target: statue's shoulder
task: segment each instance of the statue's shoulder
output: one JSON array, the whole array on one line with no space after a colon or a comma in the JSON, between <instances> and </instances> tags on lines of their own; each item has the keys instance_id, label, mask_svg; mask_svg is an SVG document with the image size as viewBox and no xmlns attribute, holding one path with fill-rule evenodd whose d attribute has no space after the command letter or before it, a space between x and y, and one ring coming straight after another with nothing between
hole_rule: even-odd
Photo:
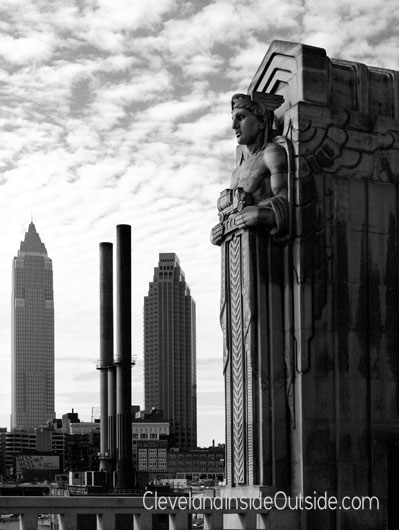
<instances>
[{"instance_id":1,"label":"statue's shoulder","mask_svg":"<svg viewBox=\"0 0 399 530\"><path fill-rule=\"evenodd\" d=\"M285 137L281 136L277 136L271 141L266 143L264 149L265 152L275 153L279 153L285 151L285 148L283 144Z\"/></svg>"},{"instance_id":2,"label":"statue's shoulder","mask_svg":"<svg viewBox=\"0 0 399 530\"><path fill-rule=\"evenodd\" d=\"M276 168L283 169L287 164L287 147L284 142L284 137L276 137L273 141L269 142L265 145L264 152L264 161L266 165L269 169Z\"/></svg>"},{"instance_id":3,"label":"statue's shoulder","mask_svg":"<svg viewBox=\"0 0 399 530\"><path fill-rule=\"evenodd\" d=\"M275 138L271 142L267 142L264 149L265 156L285 156L287 151L285 143L285 137L279 136Z\"/></svg>"}]
</instances>

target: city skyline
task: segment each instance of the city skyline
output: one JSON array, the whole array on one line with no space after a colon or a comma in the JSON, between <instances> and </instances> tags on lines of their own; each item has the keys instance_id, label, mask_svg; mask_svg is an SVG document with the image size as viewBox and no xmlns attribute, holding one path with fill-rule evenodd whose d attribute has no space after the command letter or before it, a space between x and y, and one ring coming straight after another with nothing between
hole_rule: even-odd
<instances>
[{"instance_id":1,"label":"city skyline","mask_svg":"<svg viewBox=\"0 0 399 530\"><path fill-rule=\"evenodd\" d=\"M9 425L11 406L11 259L32 215L54 263L56 366L55 388L57 417L74 408L84 420L90 417L91 407L99 405L99 376L95 368L99 355L99 242L115 240L115 225L123 223L132 225L133 311L133 353L138 359L133 371L133 403L143 404L143 302L149 275L160 252L176 252L184 266L197 305L197 350L198 444L207 445L224 440L222 337L219 324L220 250L209 243L209 231L217 222L216 201L221 191L228 187L235 160L236 142L231 128L230 99L232 94L246 91L271 42L276 38L325 48L328 56L397 70L397 2L326 2L275 0L241 2L160 0L138 6L124 0L96 0L86 5L70 0L61 4L4 0L0 7L3 24L0 37L2 113L0 171L2 210L0 261L0 334L1 354L0 427Z\"/></svg>"}]
</instances>

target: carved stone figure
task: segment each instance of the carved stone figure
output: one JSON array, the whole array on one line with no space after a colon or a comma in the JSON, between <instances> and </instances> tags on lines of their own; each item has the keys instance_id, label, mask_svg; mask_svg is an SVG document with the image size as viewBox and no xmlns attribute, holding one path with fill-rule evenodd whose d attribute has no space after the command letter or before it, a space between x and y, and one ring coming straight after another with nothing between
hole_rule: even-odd
<instances>
[{"instance_id":1,"label":"carved stone figure","mask_svg":"<svg viewBox=\"0 0 399 530\"><path fill-rule=\"evenodd\" d=\"M211 242L222 247L221 324L224 336L224 368L226 391L226 468L227 482L230 486L245 485L272 485L277 467L279 476L283 482L286 474L279 466L287 466L286 436L288 431L285 418L286 401L285 396L286 377L284 362L283 304L282 278L270 271L284 271L282 249L272 241L274 236L280 237L287 233L288 225L287 153L283 146L272 140L273 111L283 102L282 96L254 92L252 96L236 93L232 98L232 125L238 141L237 166L232 175L230 188L223 191L218 201L220 223L211 230ZM274 358L270 358L272 350Z\"/></svg>"},{"instance_id":2,"label":"carved stone figure","mask_svg":"<svg viewBox=\"0 0 399 530\"><path fill-rule=\"evenodd\" d=\"M238 145L245 148L237 150L237 166L232 175L230 188L221 194L221 198L218 205L219 211L223 212L227 201L241 188L246 195L246 207L234 214L234 223L237 228L245 228L259 226L265 226L269 228L272 234L281 234L286 230L287 214L287 159L285 149L272 141L273 110L282 103L283 98L279 96L259 93L254 93L254 98L244 94L235 94L232 98L232 127L236 134ZM223 222L214 227L211 234L211 241L215 244L220 244L225 228ZM221 215L223 220L227 215Z\"/></svg>"}]
</instances>

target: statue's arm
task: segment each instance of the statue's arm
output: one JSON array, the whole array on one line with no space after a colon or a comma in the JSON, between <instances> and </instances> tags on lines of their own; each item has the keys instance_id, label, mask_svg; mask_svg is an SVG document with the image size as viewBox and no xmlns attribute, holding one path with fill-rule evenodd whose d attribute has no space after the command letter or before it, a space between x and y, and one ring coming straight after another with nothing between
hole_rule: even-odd
<instances>
[{"instance_id":1,"label":"statue's arm","mask_svg":"<svg viewBox=\"0 0 399 530\"><path fill-rule=\"evenodd\" d=\"M280 145L272 143L266 147L264 155L264 160L266 167L270 170L271 188L272 196L260 202L260 206L264 206L273 210L274 221L270 232L273 235L286 233L288 219L288 164L286 150Z\"/></svg>"},{"instance_id":2,"label":"statue's arm","mask_svg":"<svg viewBox=\"0 0 399 530\"><path fill-rule=\"evenodd\" d=\"M271 143L266 146L264 154L264 162L266 167L270 173L272 198L278 196L287 199L288 195L288 187L287 180L288 164L286 151L283 147L277 144ZM270 201L270 198L260 201L265 202Z\"/></svg>"}]
</instances>

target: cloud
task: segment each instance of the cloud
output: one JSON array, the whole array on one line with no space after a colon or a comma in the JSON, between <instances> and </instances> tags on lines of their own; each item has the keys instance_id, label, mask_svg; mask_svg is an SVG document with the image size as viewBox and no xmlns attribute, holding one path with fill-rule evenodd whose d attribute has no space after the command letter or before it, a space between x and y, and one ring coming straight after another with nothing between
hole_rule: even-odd
<instances>
[{"instance_id":1,"label":"cloud","mask_svg":"<svg viewBox=\"0 0 399 530\"><path fill-rule=\"evenodd\" d=\"M199 55L195 55L191 57L189 62L185 65L185 75L192 78L196 78L203 79L204 75L216 74L219 72L223 64L223 61L221 57L214 54L207 56Z\"/></svg>"},{"instance_id":2,"label":"cloud","mask_svg":"<svg viewBox=\"0 0 399 530\"><path fill-rule=\"evenodd\" d=\"M142 403L143 383L142 305L160 251L177 251L197 305L197 338L199 414L203 439L208 415L214 419L213 427L223 438L223 413L222 338L219 323L220 249L209 244L209 230L217 221L216 202L220 192L228 186L235 162L235 141L231 132L230 94L246 90L273 39L293 41L324 47L329 57L360 61L378 66L397 67L397 2L361 1L272 0L183 2L178 0L157 0L153 3L99 0L54 2L18 0L3 0L0 7L0 54L3 59L0 73L1 117L0 191L2 195L0 274L0 336L3 346L4 374L9 373L11 264L32 215L54 265L57 377L57 412L62 413L74 406L88 413L99 401L95 362L99 355L98 290L98 246L101 241L115 242L115 226L120 223L131 223L133 236L133 352L139 359L133 371L134 401ZM9 404L1 405L5 416L9 414Z\"/></svg>"},{"instance_id":3,"label":"cloud","mask_svg":"<svg viewBox=\"0 0 399 530\"><path fill-rule=\"evenodd\" d=\"M0 53L5 61L17 65L22 65L32 63L39 63L47 60L52 56L54 42L52 38L48 36L43 37L42 35L37 34L33 34L27 37L15 38L8 35L0 36Z\"/></svg>"},{"instance_id":4,"label":"cloud","mask_svg":"<svg viewBox=\"0 0 399 530\"><path fill-rule=\"evenodd\" d=\"M59 392L58 397L64 401L68 401L73 404L73 403L90 404L94 402L98 399L98 392L82 391L72 391L68 392Z\"/></svg>"},{"instance_id":5,"label":"cloud","mask_svg":"<svg viewBox=\"0 0 399 530\"><path fill-rule=\"evenodd\" d=\"M346 0L339 2L328 1L323 3L323 10L320 9L320 4L315 0L308 0L305 5L306 9L303 18L303 27L306 38L305 42L311 45L325 47L328 51L328 56L333 57L389 67L397 66L397 59L394 26L397 26L398 16L396 1L388 0L382 3L376 0L366 4L360 1L353 2Z\"/></svg>"},{"instance_id":6,"label":"cloud","mask_svg":"<svg viewBox=\"0 0 399 530\"><path fill-rule=\"evenodd\" d=\"M149 28L159 23L166 14L176 7L177 3L175 0L158 0L152 4L144 3L133 3L129 0L114 0L111 2L108 0L98 0L89 7L85 9L84 13L88 20L88 25L100 28L104 30L111 28L117 30L126 29Z\"/></svg>"},{"instance_id":7,"label":"cloud","mask_svg":"<svg viewBox=\"0 0 399 530\"><path fill-rule=\"evenodd\" d=\"M83 372L78 374L74 376L74 381L77 383L87 383L93 381L97 383L99 382L99 373L97 370L93 369L92 371L88 372Z\"/></svg>"}]
</instances>

